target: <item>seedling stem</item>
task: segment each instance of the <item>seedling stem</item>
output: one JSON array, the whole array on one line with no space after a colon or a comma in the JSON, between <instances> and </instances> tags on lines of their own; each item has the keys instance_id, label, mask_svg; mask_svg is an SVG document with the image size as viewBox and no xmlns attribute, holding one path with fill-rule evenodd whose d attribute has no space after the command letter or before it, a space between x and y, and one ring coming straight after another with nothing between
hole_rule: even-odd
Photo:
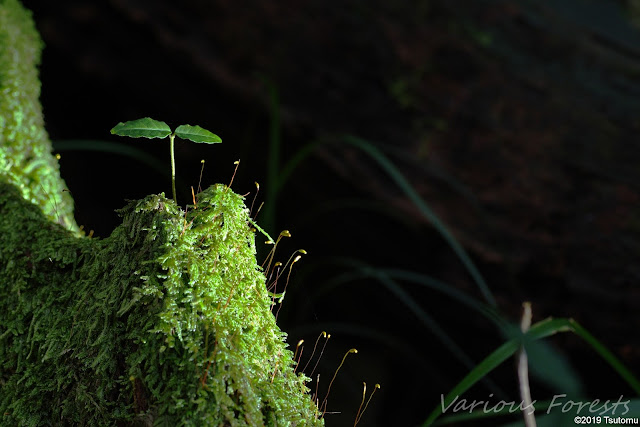
<instances>
[{"instance_id":1,"label":"seedling stem","mask_svg":"<svg viewBox=\"0 0 640 427\"><path fill-rule=\"evenodd\" d=\"M169 134L170 146L171 169L172 187L172 193L174 201L177 203L176 187L175 180L176 173L175 170L175 163L174 144L175 134L171 134L170 136Z\"/></svg>"},{"instance_id":2,"label":"seedling stem","mask_svg":"<svg viewBox=\"0 0 640 427\"><path fill-rule=\"evenodd\" d=\"M169 137L170 149L172 189L173 199L177 203L175 162L174 145L175 136L198 143L206 143L210 144L223 142L218 136L209 131L198 126L184 125L178 126L173 133L170 128L165 122L157 121L148 117L146 118L130 121L124 123L120 122L111 131L112 134L137 138L142 137L151 139L156 138L164 138Z\"/></svg>"}]
</instances>

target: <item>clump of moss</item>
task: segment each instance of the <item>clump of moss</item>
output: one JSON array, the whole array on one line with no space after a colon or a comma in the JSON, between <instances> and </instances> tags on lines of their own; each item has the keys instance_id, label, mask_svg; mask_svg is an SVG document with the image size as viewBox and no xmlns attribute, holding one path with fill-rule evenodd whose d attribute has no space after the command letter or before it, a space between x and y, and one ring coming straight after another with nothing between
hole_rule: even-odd
<instances>
[{"instance_id":1,"label":"clump of moss","mask_svg":"<svg viewBox=\"0 0 640 427\"><path fill-rule=\"evenodd\" d=\"M198 195L199 203L186 214L162 194L131 203L122 210L123 224L104 240L74 237L70 232L49 221L35 205L25 201L12 185L0 184L0 233L3 243L0 252L0 398L0 411L6 424L45 425L49 423L108 425L136 420L169 425L320 425L316 407L307 393L304 376L293 372L293 358L271 312L264 277L255 260L254 236L243 199L224 185L213 186Z\"/></svg>"}]
</instances>

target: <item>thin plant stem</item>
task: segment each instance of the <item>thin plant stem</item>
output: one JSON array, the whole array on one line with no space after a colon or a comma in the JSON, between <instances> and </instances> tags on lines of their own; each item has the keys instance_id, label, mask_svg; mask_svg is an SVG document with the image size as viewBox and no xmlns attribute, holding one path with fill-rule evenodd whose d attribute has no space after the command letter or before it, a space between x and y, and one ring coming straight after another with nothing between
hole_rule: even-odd
<instances>
[{"instance_id":1,"label":"thin plant stem","mask_svg":"<svg viewBox=\"0 0 640 427\"><path fill-rule=\"evenodd\" d=\"M528 359L524 343L524 341L520 349L518 357L518 368L517 366L521 398L525 408L532 408L533 406L529 383L528 366ZM531 326L532 316L531 303L526 301L523 305L523 313L521 321L521 331L524 335L528 332ZM533 412L523 410L524 423L526 427L536 427L536 420Z\"/></svg>"},{"instance_id":2,"label":"thin plant stem","mask_svg":"<svg viewBox=\"0 0 640 427\"><path fill-rule=\"evenodd\" d=\"M173 198L176 203L177 203L176 189L175 178L176 174L175 169L175 164L174 145L174 141L175 135L171 134L170 136L169 134L170 144L171 167L172 179L172 188Z\"/></svg>"}]
</instances>

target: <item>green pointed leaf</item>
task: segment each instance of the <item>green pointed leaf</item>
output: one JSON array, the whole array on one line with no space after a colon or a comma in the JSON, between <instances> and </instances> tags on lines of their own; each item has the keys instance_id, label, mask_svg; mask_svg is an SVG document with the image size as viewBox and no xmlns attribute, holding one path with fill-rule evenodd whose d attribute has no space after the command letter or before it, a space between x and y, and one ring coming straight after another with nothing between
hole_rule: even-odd
<instances>
[{"instance_id":1,"label":"green pointed leaf","mask_svg":"<svg viewBox=\"0 0 640 427\"><path fill-rule=\"evenodd\" d=\"M209 131L198 126L184 125L179 125L175 132L176 136L182 139L186 139L198 143L206 143L210 144L215 143L220 143L222 142L221 138Z\"/></svg>"},{"instance_id":2,"label":"green pointed leaf","mask_svg":"<svg viewBox=\"0 0 640 427\"><path fill-rule=\"evenodd\" d=\"M126 136L137 138L141 137L150 138L165 138L171 134L171 129L165 122L154 120L148 117L140 119L126 122L120 122L111 130L111 134Z\"/></svg>"}]
</instances>

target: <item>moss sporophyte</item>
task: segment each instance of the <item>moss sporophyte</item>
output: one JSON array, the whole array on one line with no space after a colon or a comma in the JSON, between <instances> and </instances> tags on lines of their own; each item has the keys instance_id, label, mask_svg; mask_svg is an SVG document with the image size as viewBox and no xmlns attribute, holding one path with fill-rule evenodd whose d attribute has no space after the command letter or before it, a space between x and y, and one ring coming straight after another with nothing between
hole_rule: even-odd
<instances>
[{"instance_id":1,"label":"moss sporophyte","mask_svg":"<svg viewBox=\"0 0 640 427\"><path fill-rule=\"evenodd\" d=\"M172 184L172 189L173 199L177 202L175 182L175 167L174 140L176 136L180 138L192 141L198 143L205 143L210 144L222 142L221 138L209 131L198 126L184 125L179 125L173 133L170 128L165 122L159 121L147 117L141 119L125 122L121 122L112 129L111 133L117 135L138 138L142 137L152 139L169 137L170 145Z\"/></svg>"}]
</instances>

